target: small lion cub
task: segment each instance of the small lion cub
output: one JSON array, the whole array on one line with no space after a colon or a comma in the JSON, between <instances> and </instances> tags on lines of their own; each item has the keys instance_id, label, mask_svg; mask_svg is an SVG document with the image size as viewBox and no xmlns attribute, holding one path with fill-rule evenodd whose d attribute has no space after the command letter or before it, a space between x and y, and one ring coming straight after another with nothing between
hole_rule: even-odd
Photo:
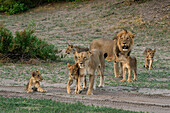
<instances>
[{"instance_id":1,"label":"small lion cub","mask_svg":"<svg viewBox=\"0 0 170 113\"><path fill-rule=\"evenodd\" d=\"M70 87L73 83L73 80L77 81L76 82L75 94L78 94L82 91L81 86L80 79L84 78L83 89L86 89L86 76L84 76L84 69L82 69L78 67L78 63L74 64L75 65L70 65L68 62L67 64L69 71L69 79L67 85L67 93L70 94L71 92Z\"/></svg>"},{"instance_id":2,"label":"small lion cub","mask_svg":"<svg viewBox=\"0 0 170 113\"><path fill-rule=\"evenodd\" d=\"M146 48L144 52L145 59L145 63L144 67L147 68L149 68L151 71L152 67L152 66L154 54L156 51L156 49L153 50L149 48ZM149 64L149 66L147 65ZM150 62L151 63L149 63L149 62Z\"/></svg>"},{"instance_id":3,"label":"small lion cub","mask_svg":"<svg viewBox=\"0 0 170 113\"><path fill-rule=\"evenodd\" d=\"M128 81L127 79L128 82L132 82L131 78L132 76L131 77L132 73L132 69L134 72L134 79L133 80L136 81L137 79L137 61L135 57L125 56L124 54L120 54L119 52L119 57L115 60L118 62L122 62L123 70L123 79L120 81L122 82L126 81L126 71L128 70Z\"/></svg>"},{"instance_id":4,"label":"small lion cub","mask_svg":"<svg viewBox=\"0 0 170 113\"><path fill-rule=\"evenodd\" d=\"M29 80L29 81L26 87L27 93L34 92L32 91L46 92L46 90L42 89L40 86L40 81L44 80L43 79L41 75L38 70L37 71L32 73L32 75Z\"/></svg>"}]
</instances>

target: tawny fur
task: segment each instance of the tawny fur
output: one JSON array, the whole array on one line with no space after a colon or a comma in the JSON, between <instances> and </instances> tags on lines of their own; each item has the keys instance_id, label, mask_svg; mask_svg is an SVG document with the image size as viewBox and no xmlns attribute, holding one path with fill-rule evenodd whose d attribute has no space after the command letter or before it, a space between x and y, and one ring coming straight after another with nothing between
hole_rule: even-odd
<instances>
[{"instance_id":1,"label":"tawny fur","mask_svg":"<svg viewBox=\"0 0 170 113\"><path fill-rule=\"evenodd\" d=\"M89 75L89 87L87 93L87 95L92 95L93 93L93 87L95 90L95 72L97 72L100 76L100 82L99 87L105 86L104 85L104 72L105 64L104 57L101 51L96 49L92 49L94 50L91 50L91 52L87 51L88 52L79 52L81 53L76 52L76 54L78 58L78 64L80 68L85 68L85 72L84 70L85 75Z\"/></svg>"},{"instance_id":2,"label":"tawny fur","mask_svg":"<svg viewBox=\"0 0 170 113\"><path fill-rule=\"evenodd\" d=\"M81 90L81 86L80 82L77 81L80 81L81 78L84 78L83 89L86 89L86 76L84 74L84 69L83 68L79 68L79 67L77 63L73 65L70 65L68 62L67 64L69 71L69 79L67 85L67 93L70 94L71 92L70 87L73 83L73 81L74 79L76 83L75 94L79 94L80 93L82 89Z\"/></svg>"},{"instance_id":3,"label":"tawny fur","mask_svg":"<svg viewBox=\"0 0 170 113\"><path fill-rule=\"evenodd\" d=\"M76 50L78 52L89 51L89 48L81 48L77 46L72 45L68 45L65 52L68 54L71 54L72 53L74 57L75 63L77 63L77 56L75 54Z\"/></svg>"},{"instance_id":4,"label":"tawny fur","mask_svg":"<svg viewBox=\"0 0 170 113\"><path fill-rule=\"evenodd\" d=\"M123 80L122 78L121 82L125 82L126 80L126 72L128 69L128 80L126 81L131 82L132 82L131 77L132 79L132 71L134 71L134 79L132 80L136 81L137 79L137 61L135 57L126 56L122 54L119 54L119 57L115 60L121 62L122 62L123 70Z\"/></svg>"},{"instance_id":5,"label":"tawny fur","mask_svg":"<svg viewBox=\"0 0 170 113\"><path fill-rule=\"evenodd\" d=\"M42 92L46 92L46 90L42 89L40 86L40 81L44 80L43 79L41 75L38 70L35 72L33 72L31 77L30 78L28 83L26 87L27 93L29 93L35 91Z\"/></svg>"},{"instance_id":6,"label":"tawny fur","mask_svg":"<svg viewBox=\"0 0 170 113\"><path fill-rule=\"evenodd\" d=\"M135 35L130 32L126 30L122 30L122 31L117 34L117 35L113 40L109 39L103 39L101 38L93 40L90 45L90 50L94 49L98 49L102 51L103 55L107 54L106 60L109 61L113 61L113 60L115 61L116 57L118 57L119 53L123 53L125 56L129 56L134 43L133 39ZM119 72L118 63L116 62L114 62L114 70L115 77L121 76L120 74L119 76Z\"/></svg>"},{"instance_id":7,"label":"tawny fur","mask_svg":"<svg viewBox=\"0 0 170 113\"><path fill-rule=\"evenodd\" d=\"M153 50L149 48L147 48L146 50L145 48L144 55L145 59L145 63L144 67L147 68L151 69L149 70L153 69L152 66L153 62L153 58L156 51L156 49ZM149 65L148 66L148 64L149 64Z\"/></svg>"}]
</instances>

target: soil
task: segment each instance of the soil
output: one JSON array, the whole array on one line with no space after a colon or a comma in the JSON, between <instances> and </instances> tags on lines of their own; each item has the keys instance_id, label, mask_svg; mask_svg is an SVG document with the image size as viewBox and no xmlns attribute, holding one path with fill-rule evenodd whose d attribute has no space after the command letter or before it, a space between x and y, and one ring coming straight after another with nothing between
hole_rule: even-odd
<instances>
[{"instance_id":1,"label":"soil","mask_svg":"<svg viewBox=\"0 0 170 113\"><path fill-rule=\"evenodd\" d=\"M86 91L88 90L83 90L82 94L77 95L73 94L74 92L73 88L72 90L72 94L71 95L67 94L66 89L66 88L59 87L55 87L49 88L51 87L46 87L43 89L47 90L47 93L42 93L36 92L30 93L26 93L25 88L25 86L0 86L0 95L4 96L5 97L20 97L27 98L46 99L51 99L56 101L73 103L78 101L84 103L85 105L89 105L102 106L115 108L120 109L135 111L151 112L160 113L169 113L170 109L170 96L158 95L149 95L138 93L126 92L121 90L117 90L107 91L104 89L109 89L112 87L110 86L104 86L106 87L101 90L102 89L98 88L94 91L94 95L86 95ZM63 84L59 85L62 86L62 85Z\"/></svg>"}]
</instances>

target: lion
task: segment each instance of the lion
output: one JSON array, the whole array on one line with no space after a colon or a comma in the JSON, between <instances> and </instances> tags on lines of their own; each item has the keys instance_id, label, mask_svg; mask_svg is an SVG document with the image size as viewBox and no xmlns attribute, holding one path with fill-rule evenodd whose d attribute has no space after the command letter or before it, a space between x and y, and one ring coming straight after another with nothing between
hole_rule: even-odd
<instances>
[{"instance_id":1,"label":"lion","mask_svg":"<svg viewBox=\"0 0 170 113\"><path fill-rule=\"evenodd\" d=\"M130 53L134 44L134 43L133 39L135 35L130 32L126 30L122 30L122 31L118 33L116 37L113 38L113 40L109 39L102 39L104 38L95 39L91 42L90 46L90 50L94 49L98 49L102 51L103 55L107 58L105 60L109 61L113 61L114 59L114 71L115 77L117 77L121 76L122 75L122 71L121 74L120 76L119 74L118 62L115 62L115 60L119 55L119 53L123 53L126 56L130 56Z\"/></svg>"},{"instance_id":2,"label":"lion","mask_svg":"<svg viewBox=\"0 0 170 113\"><path fill-rule=\"evenodd\" d=\"M149 68L151 70L151 69L154 69L152 68L153 58L156 51L156 49L153 50L149 48L146 48L144 52L144 56L145 56L145 65L144 66L145 68ZM149 66L148 66L148 63L149 63ZM150 62L150 63L149 62Z\"/></svg>"},{"instance_id":3,"label":"lion","mask_svg":"<svg viewBox=\"0 0 170 113\"><path fill-rule=\"evenodd\" d=\"M78 58L78 64L80 68L84 68L84 73L85 75L89 75L89 87L87 93L87 95L93 95L93 88L96 89L95 78L95 72L99 73L97 74L100 75L100 82L99 87L104 87L104 72L105 64L104 57L101 51L97 49L92 49L94 50L83 52L79 52L81 53L76 52L76 54Z\"/></svg>"},{"instance_id":4,"label":"lion","mask_svg":"<svg viewBox=\"0 0 170 113\"><path fill-rule=\"evenodd\" d=\"M84 74L84 69L83 68L79 68L78 63L74 64L75 65L70 65L68 62L67 64L69 71L69 79L67 85L67 93L70 94L71 92L70 87L73 83L73 80L74 78L76 83L75 94L78 94L82 91L80 82L77 81L80 81L80 79L84 78L83 89L86 89L86 83L87 85L86 80L86 76Z\"/></svg>"},{"instance_id":5,"label":"lion","mask_svg":"<svg viewBox=\"0 0 170 113\"><path fill-rule=\"evenodd\" d=\"M77 56L75 54L76 50L78 52L89 51L89 48L81 48L77 46L72 45L68 45L65 52L68 54L71 54L72 53L74 57L75 63L77 63Z\"/></svg>"},{"instance_id":6,"label":"lion","mask_svg":"<svg viewBox=\"0 0 170 113\"><path fill-rule=\"evenodd\" d=\"M122 78L121 82L125 82L126 80L126 72L128 69L128 80L126 81L131 82L132 82L131 78L132 72L133 70L134 72L134 79L133 80L136 81L137 79L137 59L134 57L129 56L125 56L124 54L119 53L119 56L116 60L116 61L121 62L122 62L123 70L123 80Z\"/></svg>"},{"instance_id":7,"label":"lion","mask_svg":"<svg viewBox=\"0 0 170 113\"><path fill-rule=\"evenodd\" d=\"M26 87L27 93L29 93L35 91L42 92L46 92L46 90L42 89L40 86L40 81L44 80L43 79L41 75L38 70L35 72L33 72L31 77L30 78L28 83Z\"/></svg>"}]
</instances>

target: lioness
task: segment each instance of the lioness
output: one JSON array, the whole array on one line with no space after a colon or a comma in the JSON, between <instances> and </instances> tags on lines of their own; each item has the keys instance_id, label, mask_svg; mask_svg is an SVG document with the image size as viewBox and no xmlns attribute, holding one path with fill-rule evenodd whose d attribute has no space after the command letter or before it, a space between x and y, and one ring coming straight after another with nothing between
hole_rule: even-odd
<instances>
[{"instance_id":1,"label":"lioness","mask_svg":"<svg viewBox=\"0 0 170 113\"><path fill-rule=\"evenodd\" d=\"M156 49L153 50L149 48L145 49L144 53L145 59L145 63L144 67L147 68L149 68L151 71L152 67L152 66L154 54L156 51ZM148 67L148 65L149 61L150 63Z\"/></svg>"},{"instance_id":2,"label":"lioness","mask_svg":"<svg viewBox=\"0 0 170 113\"><path fill-rule=\"evenodd\" d=\"M95 39L93 40L90 45L90 50L94 49L98 49L101 50L104 56L107 55L106 59L107 61L111 61L117 58L115 57L118 57L119 53L123 53L125 56L129 56L133 45L134 43L133 39L135 35L130 32L126 30L123 30L117 34L117 38L116 36L113 40L109 39L101 39L103 38ZM115 77L121 76L119 74L118 62L114 62L114 71Z\"/></svg>"},{"instance_id":3,"label":"lioness","mask_svg":"<svg viewBox=\"0 0 170 113\"><path fill-rule=\"evenodd\" d=\"M84 76L84 68L79 68L78 63L74 64L75 65L70 65L68 62L67 65L69 69L69 79L67 85L67 93L70 94L71 92L70 87L73 83L73 79L75 79L76 83L75 94L76 94L80 93L81 89L81 85L80 82L77 82L81 80L80 79L84 78L83 88L86 89L86 76Z\"/></svg>"},{"instance_id":4,"label":"lioness","mask_svg":"<svg viewBox=\"0 0 170 113\"><path fill-rule=\"evenodd\" d=\"M77 56L75 54L76 50L78 52L89 51L89 48L81 48L77 46L72 45L68 45L65 52L68 54L73 53L74 59L76 64L77 62Z\"/></svg>"},{"instance_id":5,"label":"lioness","mask_svg":"<svg viewBox=\"0 0 170 113\"><path fill-rule=\"evenodd\" d=\"M119 52L119 57L115 60L121 62L122 62L123 68L123 79L120 81L122 82L126 81L126 71L128 70L128 81L127 79L128 82L132 82L131 78L132 72L133 69L134 73L134 79L132 80L136 81L137 79L137 61L135 57L126 56L120 53Z\"/></svg>"},{"instance_id":6,"label":"lioness","mask_svg":"<svg viewBox=\"0 0 170 113\"><path fill-rule=\"evenodd\" d=\"M43 79L41 75L38 70L37 71L32 73L32 75L29 80L29 81L26 87L27 93L34 92L32 91L46 92L46 90L42 89L40 86L40 81L44 80Z\"/></svg>"},{"instance_id":7,"label":"lioness","mask_svg":"<svg viewBox=\"0 0 170 113\"><path fill-rule=\"evenodd\" d=\"M89 87L87 93L87 95L91 95L93 94L92 89L93 91L93 86L96 86L94 82L95 82L95 74L96 70L97 72L100 76L100 82L99 87L104 86L104 72L105 64L104 57L101 51L96 49L93 49L93 50L85 52L79 52L81 53L76 52L76 54L78 58L78 64L80 68L84 68L85 69L84 72L85 75L89 75ZM95 90L95 87L94 88Z\"/></svg>"}]
</instances>

